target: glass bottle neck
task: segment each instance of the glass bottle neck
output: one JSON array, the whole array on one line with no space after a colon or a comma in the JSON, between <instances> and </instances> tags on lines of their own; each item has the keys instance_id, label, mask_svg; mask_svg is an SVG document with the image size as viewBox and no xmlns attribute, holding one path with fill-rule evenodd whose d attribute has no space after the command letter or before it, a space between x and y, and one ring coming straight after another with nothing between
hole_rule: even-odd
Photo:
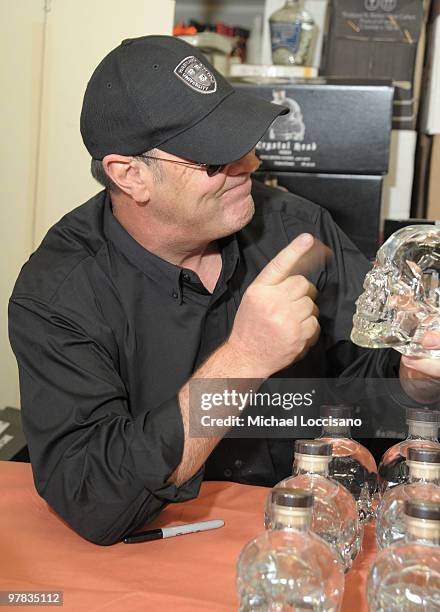
<instances>
[{"instance_id":1,"label":"glass bottle neck","mask_svg":"<svg viewBox=\"0 0 440 612\"><path fill-rule=\"evenodd\" d=\"M407 460L408 470L409 468L408 482L411 484L419 482L423 482L435 484L440 484L440 466L439 464L410 461Z\"/></svg>"},{"instance_id":2,"label":"glass bottle neck","mask_svg":"<svg viewBox=\"0 0 440 612\"><path fill-rule=\"evenodd\" d=\"M438 423L412 422L411 420L408 424L408 435L407 440L428 440L438 442Z\"/></svg>"},{"instance_id":3,"label":"glass bottle neck","mask_svg":"<svg viewBox=\"0 0 440 612\"><path fill-rule=\"evenodd\" d=\"M275 504L271 504L270 511L271 516L270 517L271 530L294 530L304 532L309 531L311 526L312 514L311 508L293 508L281 506Z\"/></svg>"},{"instance_id":4,"label":"glass bottle neck","mask_svg":"<svg viewBox=\"0 0 440 612\"><path fill-rule=\"evenodd\" d=\"M311 474L317 474L325 477L329 475L329 463L331 458L329 457L302 455L296 454L294 460L293 471L294 475Z\"/></svg>"},{"instance_id":5,"label":"glass bottle neck","mask_svg":"<svg viewBox=\"0 0 440 612\"><path fill-rule=\"evenodd\" d=\"M413 543L435 546L440 546L440 535L430 538L417 536L410 534L412 533L407 533L405 537L405 541L408 543L415 544Z\"/></svg>"},{"instance_id":6,"label":"glass bottle neck","mask_svg":"<svg viewBox=\"0 0 440 612\"><path fill-rule=\"evenodd\" d=\"M405 541L408 543L414 543L425 544L435 546L440 546L440 521L420 519L407 516L405 516L405 523L406 527L405 536Z\"/></svg>"}]
</instances>

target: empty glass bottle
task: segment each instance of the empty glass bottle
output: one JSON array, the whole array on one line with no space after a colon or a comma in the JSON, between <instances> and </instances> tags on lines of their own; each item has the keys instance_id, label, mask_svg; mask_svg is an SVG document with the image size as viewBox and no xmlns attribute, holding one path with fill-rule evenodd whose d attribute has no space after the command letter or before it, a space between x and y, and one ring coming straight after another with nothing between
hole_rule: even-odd
<instances>
[{"instance_id":1,"label":"empty glass bottle","mask_svg":"<svg viewBox=\"0 0 440 612\"><path fill-rule=\"evenodd\" d=\"M270 16L269 20L271 37L272 53L272 60L274 64L289 65L310 65L314 34L316 28L315 23L312 17L308 12L303 9L303 0L286 0L285 5Z\"/></svg>"},{"instance_id":2,"label":"empty glass bottle","mask_svg":"<svg viewBox=\"0 0 440 612\"><path fill-rule=\"evenodd\" d=\"M261 534L247 544L241 552L237 566L237 586L240 612L295 611L307 610L321 612L340 611L344 586L344 575L343 568L335 554L326 542L310 531L313 503L313 493L300 489L276 488L271 491L268 510L273 528Z\"/></svg>"},{"instance_id":3,"label":"empty glass bottle","mask_svg":"<svg viewBox=\"0 0 440 612\"><path fill-rule=\"evenodd\" d=\"M440 501L440 449L430 449L410 447L408 451L407 465L409 470L408 481L389 490L384 494L377 511L376 536L378 547L382 549L393 543L403 539L405 529L403 512L405 501L415 499Z\"/></svg>"},{"instance_id":4,"label":"empty glass bottle","mask_svg":"<svg viewBox=\"0 0 440 612\"><path fill-rule=\"evenodd\" d=\"M379 464L378 471L379 494L383 495L386 490L407 481L408 476L408 469L405 461L407 457L407 452L410 447L415 447L440 448L438 439L439 415L438 411L427 409L418 409L408 408L407 413L408 435L405 440L394 445L385 452Z\"/></svg>"},{"instance_id":5,"label":"empty glass bottle","mask_svg":"<svg viewBox=\"0 0 440 612\"><path fill-rule=\"evenodd\" d=\"M329 464L329 475L347 488L355 499L357 504L360 520L364 522L375 516L374 505L375 496L377 489L377 467L373 456L370 451L358 442L352 439L349 421L352 417L352 406L340 405L323 405L320 411L321 418L327 421L323 426L322 433L318 440L330 443L332 447L332 458Z\"/></svg>"},{"instance_id":6,"label":"empty glass bottle","mask_svg":"<svg viewBox=\"0 0 440 612\"><path fill-rule=\"evenodd\" d=\"M296 440L293 475L278 483L277 487L300 488L312 491L314 496L314 508L312 522L312 530L330 544L344 566L347 572L361 548L363 532L363 528L359 520L356 503L350 492L342 485L329 477L329 463L331 459L331 444L317 440ZM265 526L270 529L272 525L270 518L266 509Z\"/></svg>"},{"instance_id":7,"label":"empty glass bottle","mask_svg":"<svg viewBox=\"0 0 440 612\"><path fill-rule=\"evenodd\" d=\"M431 501L407 500L404 507L405 521L405 539L388 547L378 555L371 569L367 584L368 603L370 612L411 612L420 611L433 612L440 609L440 503Z\"/></svg>"}]
</instances>

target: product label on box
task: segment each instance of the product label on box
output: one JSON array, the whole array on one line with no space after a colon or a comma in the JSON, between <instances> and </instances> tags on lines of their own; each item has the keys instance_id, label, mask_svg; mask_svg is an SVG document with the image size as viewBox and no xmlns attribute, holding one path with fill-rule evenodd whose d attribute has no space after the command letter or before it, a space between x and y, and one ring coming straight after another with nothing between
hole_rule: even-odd
<instances>
[{"instance_id":1,"label":"product label on box","mask_svg":"<svg viewBox=\"0 0 440 612\"><path fill-rule=\"evenodd\" d=\"M303 143L288 141L289 142L266 140L262 140L258 143L256 148L258 156L263 162L270 162L274 169L281 167L285 169L309 170L316 168L317 164L313 157L313 152L318 151L318 146L316 142L307 143Z\"/></svg>"},{"instance_id":2,"label":"product label on box","mask_svg":"<svg viewBox=\"0 0 440 612\"><path fill-rule=\"evenodd\" d=\"M365 38L373 40L377 38L381 40L405 42L409 44L416 44L419 38L423 19L423 0L336 0L334 7L334 21L335 33L337 37L348 37L352 39L358 38L365 41Z\"/></svg>"},{"instance_id":3,"label":"product label on box","mask_svg":"<svg viewBox=\"0 0 440 612\"><path fill-rule=\"evenodd\" d=\"M274 51L279 48L286 48L295 53L298 51L301 35L301 22L296 22L285 23L275 22L271 22L270 25L272 50Z\"/></svg>"},{"instance_id":4,"label":"product label on box","mask_svg":"<svg viewBox=\"0 0 440 612\"><path fill-rule=\"evenodd\" d=\"M256 150L262 162L261 170L315 173L319 172L349 174L381 174L387 171L393 89L389 86L361 84L348 85L344 83L327 84L321 81L298 83L287 82L270 86L266 84L250 84L248 79L242 83L234 81L234 86L273 103L288 107L290 113L277 117L257 145Z\"/></svg>"},{"instance_id":5,"label":"product label on box","mask_svg":"<svg viewBox=\"0 0 440 612\"><path fill-rule=\"evenodd\" d=\"M302 110L300 105L294 98L286 96L285 90L272 90L273 102L290 108L289 114L278 117L263 138L256 147L259 158L264 162L269 162L274 169L281 167L288 169L305 169L310 170L316 168L316 161L312 155L319 149L316 140L307 141L306 136L306 127Z\"/></svg>"}]
</instances>

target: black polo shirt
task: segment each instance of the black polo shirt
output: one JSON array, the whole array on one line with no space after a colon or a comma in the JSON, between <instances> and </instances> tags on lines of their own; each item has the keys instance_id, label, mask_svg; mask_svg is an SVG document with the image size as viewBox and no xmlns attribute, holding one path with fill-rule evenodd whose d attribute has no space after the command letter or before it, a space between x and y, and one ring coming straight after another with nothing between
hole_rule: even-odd
<instances>
[{"instance_id":1,"label":"black polo shirt","mask_svg":"<svg viewBox=\"0 0 440 612\"><path fill-rule=\"evenodd\" d=\"M111 544L156 515L165 504L196 497L203 475L201 471L180 489L166 481L181 460L184 433L176 394L194 371L228 336L244 291L263 267L299 233L310 232L329 246L335 255L312 274L311 280L319 290L321 338L303 360L283 372L283 376L301 377L346 375L375 376L394 375L399 355L392 351L364 351L349 342L355 300L362 291L362 281L370 265L323 209L296 196L255 183L253 190L256 212L251 222L235 235L219 241L222 258L222 272L212 295L193 271L173 265L148 252L127 233L112 214L110 197L103 191L56 223L20 273L10 303L10 338L19 366L23 423L38 492L79 534L99 544ZM206 464L205 477L271 485L290 472L293 441L223 439Z\"/></svg>"}]
</instances>

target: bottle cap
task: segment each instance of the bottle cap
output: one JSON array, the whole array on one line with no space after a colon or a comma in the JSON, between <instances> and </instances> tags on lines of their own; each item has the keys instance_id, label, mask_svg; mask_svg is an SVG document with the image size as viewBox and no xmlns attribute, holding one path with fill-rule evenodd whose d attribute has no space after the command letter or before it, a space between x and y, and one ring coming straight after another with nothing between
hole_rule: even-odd
<instances>
[{"instance_id":1,"label":"bottle cap","mask_svg":"<svg viewBox=\"0 0 440 612\"><path fill-rule=\"evenodd\" d=\"M295 440L295 454L300 454L316 456L332 456L332 445L326 442L322 442L318 440Z\"/></svg>"},{"instance_id":2,"label":"bottle cap","mask_svg":"<svg viewBox=\"0 0 440 612\"><path fill-rule=\"evenodd\" d=\"M406 515L414 518L431 520L440 521L440 502L437 502L425 500L406 500L404 510Z\"/></svg>"},{"instance_id":3,"label":"bottle cap","mask_svg":"<svg viewBox=\"0 0 440 612\"><path fill-rule=\"evenodd\" d=\"M422 422L433 423L439 423L439 412L435 410L427 409L421 409L407 408L406 415L406 421Z\"/></svg>"},{"instance_id":4,"label":"bottle cap","mask_svg":"<svg viewBox=\"0 0 440 612\"><path fill-rule=\"evenodd\" d=\"M276 505L294 508L308 508L313 506L314 498L313 493L309 490L298 488L291 488L275 487L271 493L271 502Z\"/></svg>"},{"instance_id":5,"label":"bottle cap","mask_svg":"<svg viewBox=\"0 0 440 612\"><path fill-rule=\"evenodd\" d=\"M436 463L440 464L440 449L416 447L410 447L408 450L408 459L409 461L429 463Z\"/></svg>"},{"instance_id":6,"label":"bottle cap","mask_svg":"<svg viewBox=\"0 0 440 612\"><path fill-rule=\"evenodd\" d=\"M336 405L322 405L320 408L320 416L323 417L345 418L350 418L352 413L352 406L340 404Z\"/></svg>"}]
</instances>

